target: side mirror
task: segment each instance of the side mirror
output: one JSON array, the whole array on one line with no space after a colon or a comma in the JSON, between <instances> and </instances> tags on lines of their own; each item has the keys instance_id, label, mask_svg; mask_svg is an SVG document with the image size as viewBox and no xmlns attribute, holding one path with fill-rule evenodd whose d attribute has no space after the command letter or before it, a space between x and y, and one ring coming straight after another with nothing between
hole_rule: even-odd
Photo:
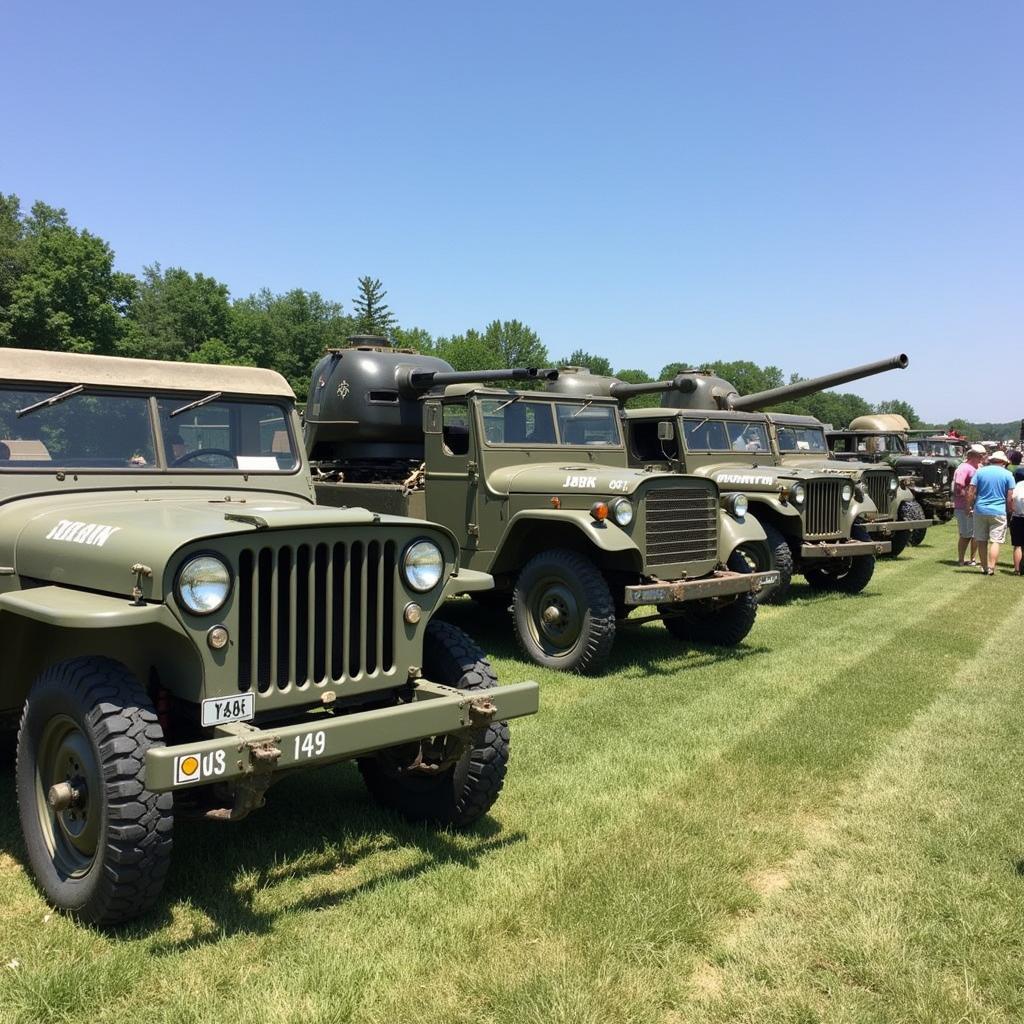
<instances>
[{"instance_id":1,"label":"side mirror","mask_svg":"<svg viewBox=\"0 0 1024 1024\"><path fill-rule=\"evenodd\" d=\"M674 441L675 437L674 424L670 421L663 420L658 422L657 427L657 436L659 441L666 442Z\"/></svg>"}]
</instances>

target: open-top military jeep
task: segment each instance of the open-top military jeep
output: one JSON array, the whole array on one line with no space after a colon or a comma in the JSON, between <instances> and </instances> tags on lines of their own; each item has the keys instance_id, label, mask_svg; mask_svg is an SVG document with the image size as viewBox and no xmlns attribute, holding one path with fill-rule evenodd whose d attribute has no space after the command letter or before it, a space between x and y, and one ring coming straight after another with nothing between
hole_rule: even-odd
<instances>
[{"instance_id":1,"label":"open-top military jeep","mask_svg":"<svg viewBox=\"0 0 1024 1024\"><path fill-rule=\"evenodd\" d=\"M536 712L539 692L532 682L499 688L488 662L468 637L430 616L448 595L491 587L489 575L460 568L459 545L450 531L429 523L364 510L316 507L291 388L274 372L0 349L0 642L6 665L0 680L0 724L20 721L15 782L29 865L51 901L87 921L108 925L136 916L155 900L167 870L174 813L237 820L262 804L267 786L284 772L355 758L374 798L414 818L449 825L467 825L489 809L502 786L508 755L507 719Z\"/></svg>"}]
</instances>

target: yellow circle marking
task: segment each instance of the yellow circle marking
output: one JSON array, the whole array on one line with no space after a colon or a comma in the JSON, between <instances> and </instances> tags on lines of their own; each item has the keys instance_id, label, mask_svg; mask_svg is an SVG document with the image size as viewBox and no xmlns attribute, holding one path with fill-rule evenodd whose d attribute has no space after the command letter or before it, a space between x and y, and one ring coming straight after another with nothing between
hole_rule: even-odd
<instances>
[{"instance_id":1,"label":"yellow circle marking","mask_svg":"<svg viewBox=\"0 0 1024 1024\"><path fill-rule=\"evenodd\" d=\"M196 773L199 768L199 760L194 756L190 756L181 761L181 771L183 775L189 776Z\"/></svg>"}]
</instances>

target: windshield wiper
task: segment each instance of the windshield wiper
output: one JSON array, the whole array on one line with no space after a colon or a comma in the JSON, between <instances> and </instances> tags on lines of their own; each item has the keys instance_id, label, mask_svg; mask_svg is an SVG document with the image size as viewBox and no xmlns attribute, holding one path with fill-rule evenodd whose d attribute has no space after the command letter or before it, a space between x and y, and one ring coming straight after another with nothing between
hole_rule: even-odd
<instances>
[{"instance_id":1,"label":"windshield wiper","mask_svg":"<svg viewBox=\"0 0 1024 1024\"><path fill-rule=\"evenodd\" d=\"M500 405L492 411L491 415L497 414L510 405L520 400L524 396L520 395L515 395Z\"/></svg>"},{"instance_id":2,"label":"windshield wiper","mask_svg":"<svg viewBox=\"0 0 1024 1024\"><path fill-rule=\"evenodd\" d=\"M591 405L593 404L594 399L588 399L574 412L572 414L571 418L574 418L580 414Z\"/></svg>"},{"instance_id":3,"label":"windshield wiper","mask_svg":"<svg viewBox=\"0 0 1024 1024\"><path fill-rule=\"evenodd\" d=\"M202 398L185 405L174 410L169 414L169 418L173 418L179 415L203 406L218 399L222 396L222 392L214 392Z\"/></svg>"},{"instance_id":4,"label":"windshield wiper","mask_svg":"<svg viewBox=\"0 0 1024 1024\"><path fill-rule=\"evenodd\" d=\"M33 412L41 408L50 407L60 403L84 391L84 385L76 385L58 394L23 408L16 411L16 418L20 418Z\"/></svg>"}]
</instances>

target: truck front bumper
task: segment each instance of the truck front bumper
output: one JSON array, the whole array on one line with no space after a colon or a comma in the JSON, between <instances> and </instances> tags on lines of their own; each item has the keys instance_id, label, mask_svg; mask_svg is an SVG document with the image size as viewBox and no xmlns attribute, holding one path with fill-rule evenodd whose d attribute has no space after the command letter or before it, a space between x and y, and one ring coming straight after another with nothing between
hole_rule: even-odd
<instances>
[{"instance_id":1,"label":"truck front bumper","mask_svg":"<svg viewBox=\"0 0 1024 1024\"><path fill-rule=\"evenodd\" d=\"M833 542L822 541L818 542L805 542L801 544L800 554L801 560L824 560L840 558L860 557L870 555L883 555L891 552L892 545L889 540L871 541L844 540Z\"/></svg>"},{"instance_id":2,"label":"truck front bumper","mask_svg":"<svg viewBox=\"0 0 1024 1024\"><path fill-rule=\"evenodd\" d=\"M677 604L689 601L725 597L749 593L767 593L778 585L781 576L778 571L743 573L723 570L706 577L694 580L666 581L625 587L625 602L626 606Z\"/></svg>"},{"instance_id":3,"label":"truck front bumper","mask_svg":"<svg viewBox=\"0 0 1024 1024\"><path fill-rule=\"evenodd\" d=\"M877 536L888 537L895 533L925 529L932 524L932 520L890 520L865 522L860 524L871 537Z\"/></svg>"},{"instance_id":4,"label":"truck front bumper","mask_svg":"<svg viewBox=\"0 0 1024 1024\"><path fill-rule=\"evenodd\" d=\"M175 746L151 748L145 758L145 785L152 792L176 791L205 784L235 781L274 772L324 765L426 738L480 729L492 721L501 721L538 712L540 687L532 681L480 691L464 691L420 680L413 686L411 698L405 703L342 715L320 714L307 716L302 722L263 729L240 723L216 727L214 738Z\"/></svg>"}]
</instances>

